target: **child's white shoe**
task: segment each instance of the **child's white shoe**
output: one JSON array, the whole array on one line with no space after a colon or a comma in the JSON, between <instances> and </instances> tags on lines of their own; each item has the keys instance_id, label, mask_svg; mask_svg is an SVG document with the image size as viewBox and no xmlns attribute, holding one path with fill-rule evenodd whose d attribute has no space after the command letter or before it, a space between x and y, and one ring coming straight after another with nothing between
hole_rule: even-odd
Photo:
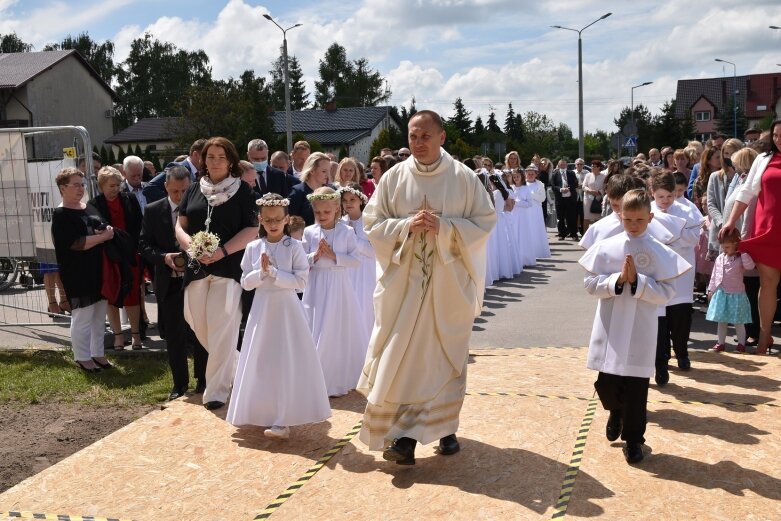
<instances>
[{"instance_id":1,"label":"child's white shoe","mask_svg":"<svg viewBox=\"0 0 781 521\"><path fill-rule=\"evenodd\" d=\"M264 431L264 435L269 438L280 439L288 439L290 431L289 427L272 426L272 427Z\"/></svg>"}]
</instances>

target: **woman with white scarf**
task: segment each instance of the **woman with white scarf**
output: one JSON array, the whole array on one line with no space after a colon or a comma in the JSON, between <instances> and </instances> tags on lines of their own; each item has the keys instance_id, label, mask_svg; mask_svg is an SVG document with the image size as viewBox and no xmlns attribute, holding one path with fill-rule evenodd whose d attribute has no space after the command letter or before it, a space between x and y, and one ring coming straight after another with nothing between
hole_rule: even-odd
<instances>
[{"instance_id":1,"label":"woman with white scarf","mask_svg":"<svg viewBox=\"0 0 781 521\"><path fill-rule=\"evenodd\" d=\"M236 349L241 318L241 262L245 246L258 236L257 209L253 193L247 184L241 181L241 169L236 148L228 139L215 137L208 140L202 151L206 171L199 183L193 184L183 198L178 208L178 219L176 225L176 237L183 251L190 250L188 266L185 275L185 318L199 341L209 354L206 370L206 388L203 395L203 403L208 410L223 408L229 395L236 367L238 353ZM210 253L194 253L200 241L192 239L199 231L214 234L219 238L217 247Z\"/></svg>"}]
</instances>

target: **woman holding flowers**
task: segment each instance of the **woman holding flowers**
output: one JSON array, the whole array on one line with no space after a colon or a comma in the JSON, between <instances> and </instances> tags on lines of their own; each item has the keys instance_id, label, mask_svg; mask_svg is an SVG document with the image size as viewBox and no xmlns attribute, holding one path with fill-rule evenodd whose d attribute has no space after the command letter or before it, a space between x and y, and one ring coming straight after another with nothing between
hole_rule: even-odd
<instances>
[{"instance_id":1,"label":"woman holding flowers","mask_svg":"<svg viewBox=\"0 0 781 521\"><path fill-rule=\"evenodd\" d=\"M240 297L241 261L245 247L258 235L257 208L252 190L242 181L238 154L234 145L224 137L215 137L208 140L203 149L205 172L199 182L193 184L183 198L178 208L178 218L176 226L176 237L183 251L187 252L189 260L185 276L185 319L209 354L206 370L206 388L203 395L203 402L207 409L213 410L224 406L229 394L236 367L238 353L236 349L241 318Z\"/></svg>"}]
</instances>

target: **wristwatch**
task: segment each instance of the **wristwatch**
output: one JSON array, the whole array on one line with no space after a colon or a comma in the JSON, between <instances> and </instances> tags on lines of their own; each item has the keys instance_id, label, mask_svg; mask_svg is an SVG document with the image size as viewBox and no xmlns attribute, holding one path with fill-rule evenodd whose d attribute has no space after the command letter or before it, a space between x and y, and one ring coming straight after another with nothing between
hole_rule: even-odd
<instances>
[{"instance_id":1,"label":"wristwatch","mask_svg":"<svg viewBox=\"0 0 781 521\"><path fill-rule=\"evenodd\" d=\"M227 249L226 250L225 246L220 246L221 251L222 250L224 257L228 257L229 255Z\"/></svg>"}]
</instances>

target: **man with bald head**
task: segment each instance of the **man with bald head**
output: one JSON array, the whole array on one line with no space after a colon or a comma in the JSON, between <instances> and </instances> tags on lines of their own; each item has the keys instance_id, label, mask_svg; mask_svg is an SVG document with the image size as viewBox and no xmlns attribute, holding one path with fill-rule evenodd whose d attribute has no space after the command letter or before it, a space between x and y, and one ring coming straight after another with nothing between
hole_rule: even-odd
<instances>
[{"instance_id":1,"label":"man with bald head","mask_svg":"<svg viewBox=\"0 0 781 521\"><path fill-rule=\"evenodd\" d=\"M440 115L423 109L409 120L408 139L412 157L395 165L383 175L363 214L365 230L374 249L381 271L375 296L376 317L367 355L367 361L357 387L368 399L360 438L372 450L383 450L383 458L404 465L414 465L416 443L426 444L439 440L438 452L442 455L456 454L460 449L456 434L465 393L468 349L473 319L480 312L485 278L485 245L496 221L496 214L486 191L474 173L441 148L446 136Z\"/></svg>"}]
</instances>

